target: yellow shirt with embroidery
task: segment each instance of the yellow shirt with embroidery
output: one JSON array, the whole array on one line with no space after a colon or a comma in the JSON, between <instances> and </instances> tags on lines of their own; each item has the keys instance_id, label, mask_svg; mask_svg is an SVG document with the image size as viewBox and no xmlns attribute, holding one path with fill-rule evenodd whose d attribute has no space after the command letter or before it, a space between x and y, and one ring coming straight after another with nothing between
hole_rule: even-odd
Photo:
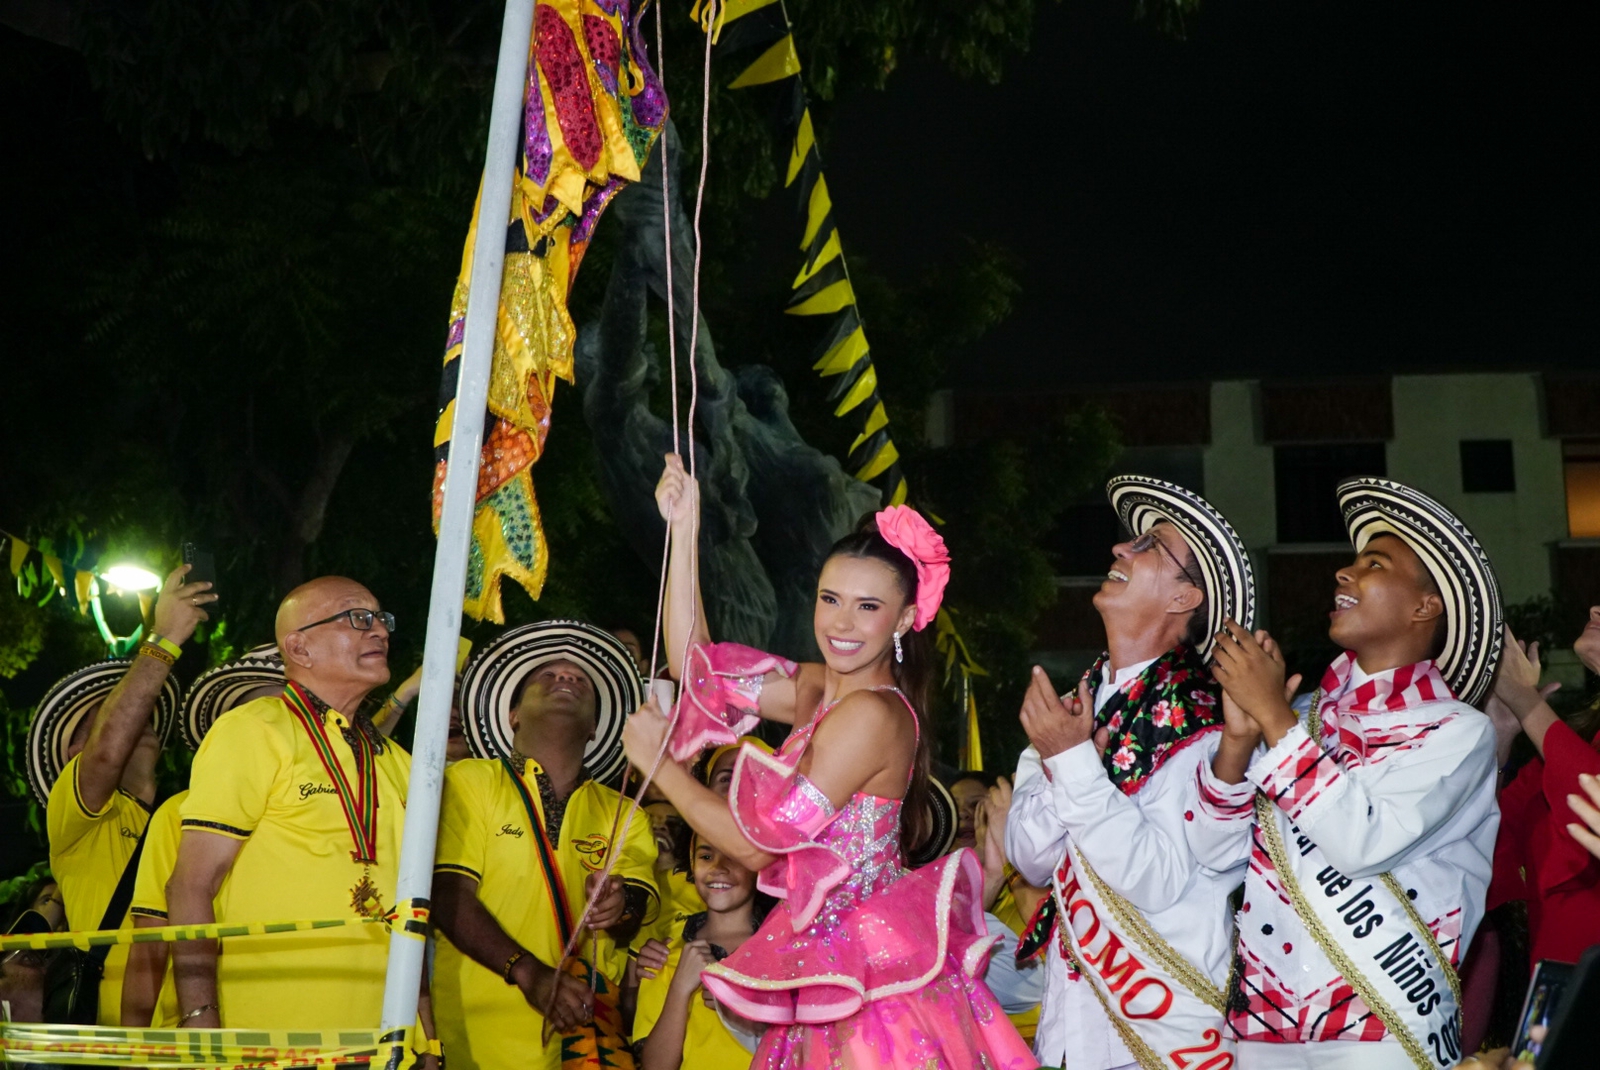
<instances>
[{"instance_id":1,"label":"yellow shirt with embroidery","mask_svg":"<svg viewBox=\"0 0 1600 1070\"><path fill-rule=\"evenodd\" d=\"M464 875L478 881L477 896L510 937L542 963L554 966L564 950L548 883L536 843L545 816L535 776L538 764L529 759L523 778L539 824L530 827L529 814L507 768L497 759L471 759L458 762L446 771L434 871ZM438 939L431 991L435 1018L452 1070L535 1070L560 1066L560 1035L539 1052L542 1017L528 1006L519 989L457 950L441 932ZM585 878L604 867L619 793L589 779L575 788L567 803L553 854L573 924L585 906ZM656 850L649 820L640 812L630 826L613 874L657 897L654 872ZM628 959L606 933L594 934L600 972L615 986L621 982ZM587 961L591 956L591 936L585 935L580 952Z\"/></svg>"},{"instance_id":2,"label":"yellow shirt with embroidery","mask_svg":"<svg viewBox=\"0 0 1600 1070\"><path fill-rule=\"evenodd\" d=\"M186 790L173 795L158 807L150 822L139 864L130 911L132 915L145 918L159 925L168 924L166 885L174 869L180 836L180 808L190 792ZM151 1028L170 1028L177 1025L179 1014L169 953L166 970L150 1024ZM164 952L170 945L161 945Z\"/></svg>"},{"instance_id":3,"label":"yellow shirt with embroidery","mask_svg":"<svg viewBox=\"0 0 1600 1070\"><path fill-rule=\"evenodd\" d=\"M648 918L635 945L642 945L645 940L654 938L668 944L682 932L684 924L689 916L706 910L706 906L687 874L674 869L656 873L656 883L660 906L654 916Z\"/></svg>"},{"instance_id":4,"label":"yellow shirt with embroidery","mask_svg":"<svg viewBox=\"0 0 1600 1070\"><path fill-rule=\"evenodd\" d=\"M682 1054L682 1065L693 1070L749 1070L753 1056L728 1030L715 1010L705 1004L699 988L690 997ZM641 978L637 999L634 1027L635 1041L642 1042L653 1031L663 1012L673 977L678 967L685 944L681 922L669 945L669 955L665 967L653 978Z\"/></svg>"},{"instance_id":5,"label":"yellow shirt with embroidery","mask_svg":"<svg viewBox=\"0 0 1600 1070\"><path fill-rule=\"evenodd\" d=\"M61 890L69 928L80 932L99 928L117 886L150 819L150 810L139 800L119 787L100 811L91 811L80 795L78 782L79 758L75 755L66 765L49 793L46 818L51 870ZM111 947L99 991L98 1025L119 1026L122 981L128 950L126 944ZM130 929L132 922L126 914L112 926Z\"/></svg>"},{"instance_id":6,"label":"yellow shirt with embroidery","mask_svg":"<svg viewBox=\"0 0 1600 1070\"><path fill-rule=\"evenodd\" d=\"M334 785L304 726L281 697L265 697L239 706L211 726L193 762L189 797L180 809L184 834L213 833L241 840L241 848L214 902L217 922L304 920L357 917L353 892L365 877L375 887L385 910L393 907L411 756L390 739L375 760L377 784L377 862L368 868L354 860L355 843ZM223 1027L315 1030L369 1028L380 1019L389 937L381 924L291 934L224 939L218 961L218 991ZM323 714L324 734L349 783L357 789L355 754L341 732L349 721L331 709Z\"/></svg>"}]
</instances>

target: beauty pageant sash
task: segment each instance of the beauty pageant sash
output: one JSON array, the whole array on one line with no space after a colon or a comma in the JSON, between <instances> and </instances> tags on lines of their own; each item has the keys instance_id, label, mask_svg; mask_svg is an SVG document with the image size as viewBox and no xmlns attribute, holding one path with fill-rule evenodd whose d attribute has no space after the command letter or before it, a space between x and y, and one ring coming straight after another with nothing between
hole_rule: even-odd
<instances>
[{"instance_id":1,"label":"beauty pageant sash","mask_svg":"<svg viewBox=\"0 0 1600 1070\"><path fill-rule=\"evenodd\" d=\"M1144 1070L1230 1070L1234 1065L1233 1042L1223 1036L1224 992L1191 963L1148 924L1138 909L1110 888L1089 864L1075 844L1071 844L1054 883L1064 952L1072 963L1086 977L1123 1042Z\"/></svg>"},{"instance_id":2,"label":"beauty pageant sash","mask_svg":"<svg viewBox=\"0 0 1600 1070\"><path fill-rule=\"evenodd\" d=\"M1456 1066L1461 1057L1460 990L1458 976L1430 930L1394 877L1387 873L1374 878L1350 879L1328 863L1320 848L1282 815L1264 794L1256 794L1256 820L1281 885L1308 932L1342 976L1405 1049L1418 1070L1443 1070ZM1281 816L1294 839L1291 851L1279 827Z\"/></svg>"}]
</instances>

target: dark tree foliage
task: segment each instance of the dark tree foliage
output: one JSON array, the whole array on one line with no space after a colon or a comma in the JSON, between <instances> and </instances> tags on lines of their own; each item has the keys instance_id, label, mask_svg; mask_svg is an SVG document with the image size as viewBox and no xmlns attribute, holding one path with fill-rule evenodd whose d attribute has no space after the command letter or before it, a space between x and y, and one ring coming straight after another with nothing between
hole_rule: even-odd
<instances>
[{"instance_id":1,"label":"dark tree foliage","mask_svg":"<svg viewBox=\"0 0 1600 1070\"><path fill-rule=\"evenodd\" d=\"M167 570L188 538L216 551L223 611L179 669L184 678L269 636L275 601L301 578L338 571L363 579L400 618L393 661L401 674L418 658L433 551L428 512L434 408L446 313L480 166L502 4L479 0L97 0L76 6L67 48L0 26L0 136L17 165L0 169L0 195L15 213L5 246L11 282L0 296L13 350L5 363L7 419L0 423L0 526L32 540L82 530L100 555ZM995 726L1010 726L1031 621L1053 596L1049 564L1032 542L1108 461L1110 430L1090 415L1029 442L937 451L918 446L926 399L977 338L1006 316L1020 285L1002 250L953 237L949 258L913 281L887 279L856 255L851 270L917 501L940 516L958 561L950 598L979 660L992 669L984 705ZM715 57L703 293L720 345L740 363L769 363L787 383L802 432L819 447L841 455L855 433L824 401L828 385L811 372L816 325L782 316L799 227L779 193L789 147L780 90L727 91L752 51ZM824 150L830 110L885 83L902 55L932 56L961 75L995 81L1026 47L1037 0L792 0L788 5ZM542 601L507 595L512 622L560 615L649 628L656 567L628 551L605 506L575 394L563 386L536 481L554 562ZM61 606L32 607L0 591L9 787L16 791L18 724L53 679L99 655L93 627ZM691 175L697 170L704 39L682 3L665 6L666 76ZM610 252L603 223L572 300L579 321L597 306ZM132 609L112 607L131 629Z\"/></svg>"}]
</instances>

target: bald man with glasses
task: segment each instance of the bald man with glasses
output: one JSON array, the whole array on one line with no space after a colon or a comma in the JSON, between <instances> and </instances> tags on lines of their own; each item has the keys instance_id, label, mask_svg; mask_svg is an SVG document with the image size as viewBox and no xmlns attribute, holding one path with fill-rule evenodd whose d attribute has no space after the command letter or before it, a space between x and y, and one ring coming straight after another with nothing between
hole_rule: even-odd
<instances>
[{"instance_id":1,"label":"bald man with glasses","mask_svg":"<svg viewBox=\"0 0 1600 1070\"><path fill-rule=\"evenodd\" d=\"M364 586L350 579L324 576L290 592L278 609L275 631L288 682L282 693L243 704L215 722L193 761L190 794L181 809L182 832L176 865L166 891L171 925L384 916L397 881L410 757L399 745L383 736L360 710L366 697L389 680L388 649L395 619ZM380 1017L389 938L383 926L371 924L291 937L231 937L220 957L214 940L173 944L174 972L182 1027L327 1029L371 1027Z\"/></svg>"}]
</instances>

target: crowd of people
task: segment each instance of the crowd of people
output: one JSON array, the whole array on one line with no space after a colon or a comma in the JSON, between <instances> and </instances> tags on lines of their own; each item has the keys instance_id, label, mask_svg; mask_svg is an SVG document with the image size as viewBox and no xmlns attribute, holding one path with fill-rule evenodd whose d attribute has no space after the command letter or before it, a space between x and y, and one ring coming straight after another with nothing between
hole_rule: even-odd
<instances>
[{"instance_id":1,"label":"crowd of people","mask_svg":"<svg viewBox=\"0 0 1600 1070\"><path fill-rule=\"evenodd\" d=\"M1105 627L1105 652L1067 693L1036 667L1018 717L1030 743L1007 775L969 769L937 778L927 716L936 673L929 631L952 567L940 535L905 505L879 511L835 546L820 568L813 630L822 661L802 664L711 636L697 586L698 487L670 456L656 494L672 538L661 634L679 698L671 711L650 700L638 636L572 621L513 627L459 663L435 856L430 942L413 1049L424 1067L840 1068L1449 1068L1476 1056L1504 972L1473 961L1506 954L1485 911L1525 902L1531 960L1572 961L1600 940L1600 768L1592 716L1558 717L1541 682L1540 653L1505 630L1492 562L1460 519L1420 491L1380 478L1349 479L1337 491L1354 558L1331 578L1330 636L1344 652L1307 688L1258 617L1251 557L1228 520L1191 490L1140 475L1115 477L1106 490L1127 532L1093 601ZM41 700L28 735L29 776L46 807L50 865L31 873L10 907L10 932L347 919L312 931L3 955L0 991L8 1020L171 1028L335 1030L376 1026L383 998L388 932L397 877L411 758L389 735L419 689L416 673L387 695L392 617L369 588L339 576L312 580L282 600L272 643L202 674L181 694L172 669L216 595L178 569L165 580L136 656L76 671ZM187 789L157 804L155 769L174 729L195 752ZM1600 672L1600 606L1573 646L1589 670ZM1520 735L1534 755L1517 769L1509 758ZM643 794L633 821L623 792Z\"/></svg>"}]
</instances>

